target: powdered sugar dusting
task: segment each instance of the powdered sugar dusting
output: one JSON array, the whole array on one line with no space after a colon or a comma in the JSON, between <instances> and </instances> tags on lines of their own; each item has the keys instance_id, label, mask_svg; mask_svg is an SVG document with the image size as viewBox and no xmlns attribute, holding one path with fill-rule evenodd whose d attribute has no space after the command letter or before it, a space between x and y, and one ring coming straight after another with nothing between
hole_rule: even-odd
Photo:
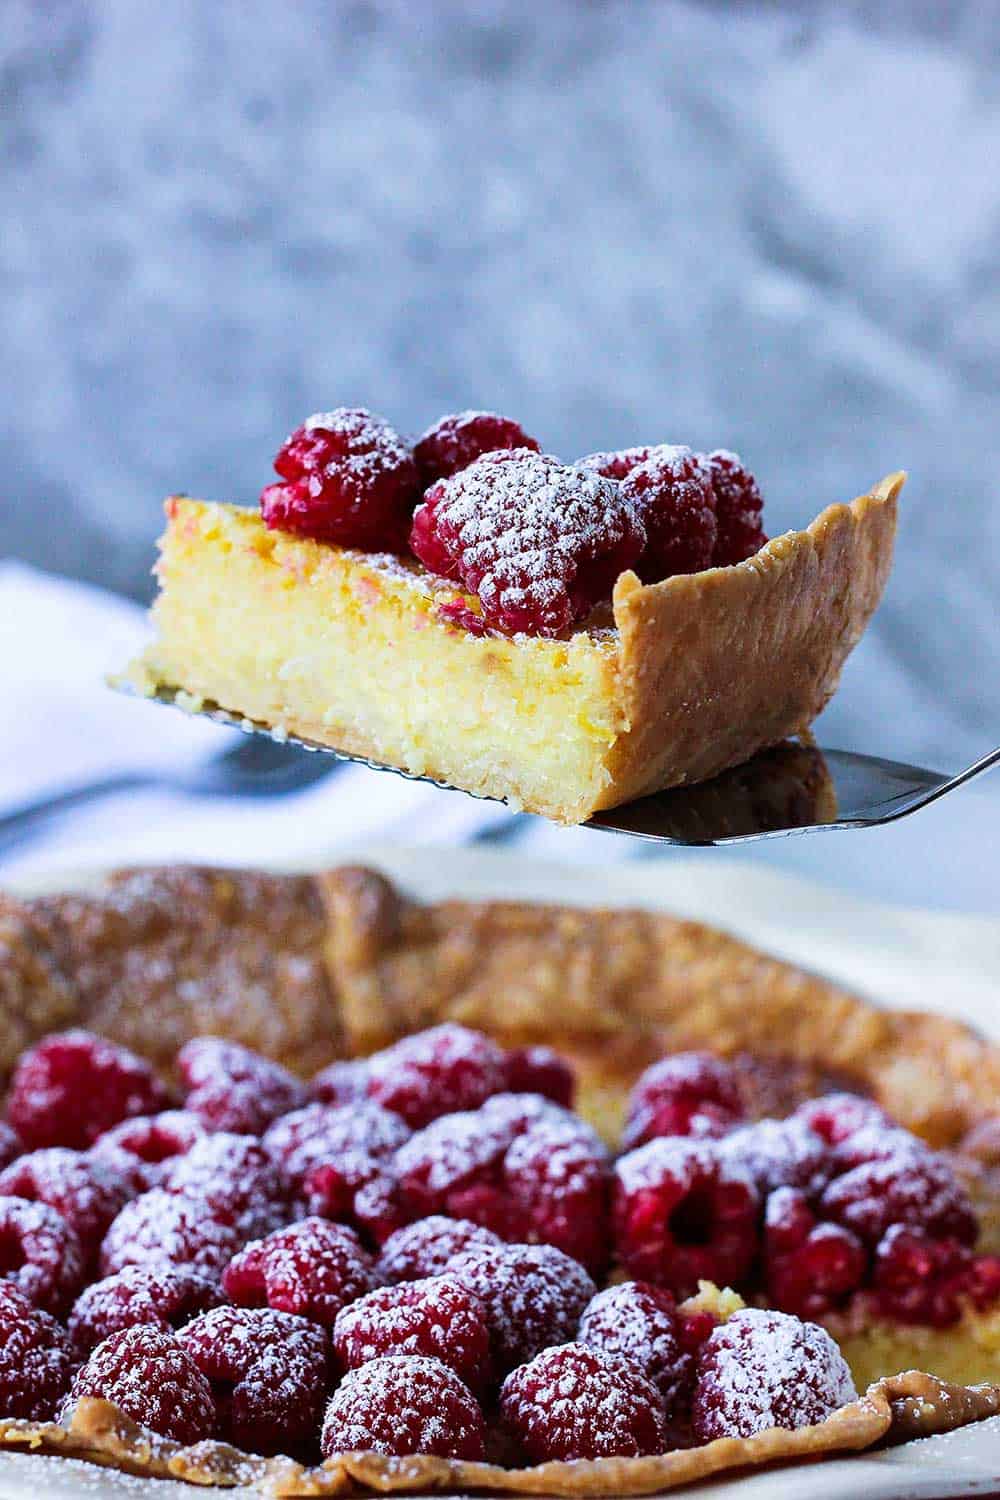
<instances>
[{"instance_id":1,"label":"powdered sugar dusting","mask_svg":"<svg viewBox=\"0 0 1000 1500\"><path fill-rule=\"evenodd\" d=\"M695 1430L702 1442L725 1436L747 1437L776 1427L790 1429L818 1423L857 1397L850 1371L835 1342L823 1328L779 1312L749 1309L737 1313L710 1335L699 1356L693 1415Z\"/></svg>"}]
</instances>

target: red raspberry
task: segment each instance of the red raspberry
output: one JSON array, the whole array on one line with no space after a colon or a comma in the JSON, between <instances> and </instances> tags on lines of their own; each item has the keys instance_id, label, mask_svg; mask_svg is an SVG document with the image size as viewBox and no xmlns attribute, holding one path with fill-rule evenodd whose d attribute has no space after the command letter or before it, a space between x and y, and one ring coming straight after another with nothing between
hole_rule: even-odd
<instances>
[{"instance_id":1,"label":"red raspberry","mask_svg":"<svg viewBox=\"0 0 1000 1500\"><path fill-rule=\"evenodd\" d=\"M349 1061L343 1060L332 1063L313 1078L310 1088L311 1098L330 1107L353 1103L365 1097L368 1083L368 1067L366 1062L359 1060Z\"/></svg>"},{"instance_id":2,"label":"red raspberry","mask_svg":"<svg viewBox=\"0 0 1000 1500\"><path fill-rule=\"evenodd\" d=\"M210 1310L186 1325L178 1334L178 1341L196 1366L211 1383L219 1414L220 1433L237 1446L259 1453L271 1453L314 1441L322 1415L329 1370L328 1331L299 1317L270 1309L248 1309L223 1306Z\"/></svg>"},{"instance_id":3,"label":"red raspberry","mask_svg":"<svg viewBox=\"0 0 1000 1500\"><path fill-rule=\"evenodd\" d=\"M4 1121L0 1120L0 1169L4 1168L24 1151L24 1145L14 1130Z\"/></svg>"},{"instance_id":4,"label":"red raspberry","mask_svg":"<svg viewBox=\"0 0 1000 1500\"><path fill-rule=\"evenodd\" d=\"M438 1117L458 1111L474 1109L505 1088L505 1052L483 1034L449 1022L407 1037L369 1060L368 1093L384 1107L399 1116L413 1129L419 1129Z\"/></svg>"},{"instance_id":5,"label":"red raspberry","mask_svg":"<svg viewBox=\"0 0 1000 1500\"><path fill-rule=\"evenodd\" d=\"M903 1128L875 1124L863 1126L848 1136L834 1148L834 1160L837 1176L868 1162L906 1159L912 1156L925 1157L933 1154L930 1147L922 1140Z\"/></svg>"},{"instance_id":6,"label":"red raspberry","mask_svg":"<svg viewBox=\"0 0 1000 1500\"><path fill-rule=\"evenodd\" d=\"M489 1382L490 1343L485 1309L477 1297L453 1276L446 1274L376 1289L338 1313L333 1335L334 1348L344 1368L356 1367L385 1355L418 1355L438 1359L453 1369L471 1390L482 1390Z\"/></svg>"},{"instance_id":7,"label":"red raspberry","mask_svg":"<svg viewBox=\"0 0 1000 1500\"><path fill-rule=\"evenodd\" d=\"M213 1434L216 1412L209 1384L171 1334L152 1326L132 1326L111 1335L94 1350L75 1378L64 1408L63 1420L67 1420L73 1404L82 1397L96 1397L109 1401L134 1420L154 1432L188 1445L207 1439Z\"/></svg>"},{"instance_id":8,"label":"red raspberry","mask_svg":"<svg viewBox=\"0 0 1000 1500\"><path fill-rule=\"evenodd\" d=\"M222 1300L215 1280L187 1266L175 1266L165 1263L148 1265L127 1265L120 1271L88 1286L76 1300L67 1322L76 1354L83 1359L108 1336L125 1328L140 1325L153 1326L165 1332L173 1332L194 1316L216 1305Z\"/></svg>"},{"instance_id":9,"label":"red raspberry","mask_svg":"<svg viewBox=\"0 0 1000 1500\"><path fill-rule=\"evenodd\" d=\"M404 551L413 507L419 497L418 471L412 454L395 430L382 418L363 409L341 408L313 415L288 438L275 459L274 468L283 481L266 486L259 499L266 526L329 543L371 551Z\"/></svg>"},{"instance_id":10,"label":"red raspberry","mask_svg":"<svg viewBox=\"0 0 1000 1500\"><path fill-rule=\"evenodd\" d=\"M216 1036L202 1036L190 1040L178 1054L177 1065L187 1087L186 1108L194 1113L209 1131L227 1131L247 1135L260 1135L275 1119L306 1103L306 1086L280 1065L241 1045Z\"/></svg>"},{"instance_id":11,"label":"red raspberry","mask_svg":"<svg viewBox=\"0 0 1000 1500\"><path fill-rule=\"evenodd\" d=\"M331 1327L342 1308L364 1296L378 1284L373 1263L352 1228L315 1217L309 1217L248 1245L233 1258L223 1275L222 1287L232 1303L250 1307L269 1307Z\"/></svg>"},{"instance_id":12,"label":"red raspberry","mask_svg":"<svg viewBox=\"0 0 1000 1500\"><path fill-rule=\"evenodd\" d=\"M423 434L414 447L414 454L425 488L439 479L448 477L466 468L474 461L486 453L498 450L519 449L540 452L539 443L525 433L519 424L510 419L488 412L466 411L443 417Z\"/></svg>"},{"instance_id":13,"label":"red raspberry","mask_svg":"<svg viewBox=\"0 0 1000 1500\"><path fill-rule=\"evenodd\" d=\"M132 1194L130 1185L115 1166L95 1156L53 1146L28 1153L0 1174L0 1194L48 1204L59 1213L74 1232L88 1261L96 1257L104 1233Z\"/></svg>"},{"instance_id":14,"label":"red raspberry","mask_svg":"<svg viewBox=\"0 0 1000 1500\"><path fill-rule=\"evenodd\" d=\"M356 1161L362 1177L365 1165L387 1161L409 1139L411 1132L400 1117L370 1099L355 1104L330 1106L319 1103L310 1104L279 1119L265 1133L263 1145L293 1187L299 1186L310 1167L328 1160L349 1164Z\"/></svg>"},{"instance_id":15,"label":"red raspberry","mask_svg":"<svg viewBox=\"0 0 1000 1500\"><path fill-rule=\"evenodd\" d=\"M279 1165L288 1184L303 1197L307 1211L329 1218L350 1219L381 1241L399 1224L395 1201L395 1184L390 1161L396 1149L409 1139L409 1129L398 1116L368 1099L337 1108L315 1103L284 1117L267 1131L263 1144Z\"/></svg>"},{"instance_id":16,"label":"red raspberry","mask_svg":"<svg viewBox=\"0 0 1000 1500\"><path fill-rule=\"evenodd\" d=\"M219 1132L199 1138L185 1155L174 1159L165 1173L163 1185L167 1192L194 1196L210 1204L216 1217L235 1224L244 1239L268 1233L288 1219L286 1188L280 1171L262 1144L251 1136Z\"/></svg>"},{"instance_id":17,"label":"red raspberry","mask_svg":"<svg viewBox=\"0 0 1000 1500\"><path fill-rule=\"evenodd\" d=\"M758 1194L749 1175L723 1157L714 1142L661 1137L620 1158L616 1166L613 1214L618 1255L631 1276L668 1287L679 1297L694 1293L700 1278L737 1286L747 1274L756 1251Z\"/></svg>"},{"instance_id":18,"label":"red raspberry","mask_svg":"<svg viewBox=\"0 0 1000 1500\"><path fill-rule=\"evenodd\" d=\"M497 1095L477 1111L446 1115L418 1133L396 1155L400 1202L414 1216L442 1213L480 1223L506 1240L527 1240L553 1244L597 1270L607 1261L607 1152L597 1136L580 1118L535 1095Z\"/></svg>"},{"instance_id":19,"label":"red raspberry","mask_svg":"<svg viewBox=\"0 0 1000 1500\"><path fill-rule=\"evenodd\" d=\"M726 450L716 450L702 460L708 465L715 501L717 534L712 561L714 566L725 566L738 563L755 554L769 540L762 528L762 498L755 478L745 467L737 455Z\"/></svg>"},{"instance_id":20,"label":"red raspberry","mask_svg":"<svg viewBox=\"0 0 1000 1500\"><path fill-rule=\"evenodd\" d=\"M173 1158L185 1155L206 1132L197 1116L185 1110L168 1110L152 1116L141 1116L126 1120L100 1136L92 1149L93 1156L108 1161L124 1175L136 1194L161 1184L169 1163Z\"/></svg>"},{"instance_id":21,"label":"red raspberry","mask_svg":"<svg viewBox=\"0 0 1000 1500\"><path fill-rule=\"evenodd\" d=\"M73 1362L67 1333L53 1316L37 1308L10 1280L0 1280L0 1409L6 1418L20 1418L38 1422L54 1420L60 1400L70 1384Z\"/></svg>"},{"instance_id":22,"label":"red raspberry","mask_svg":"<svg viewBox=\"0 0 1000 1500\"><path fill-rule=\"evenodd\" d=\"M749 1309L736 1313L710 1335L699 1356L692 1415L695 1435L702 1444L721 1437L748 1437L773 1428L793 1429L819 1423L857 1397L850 1371L835 1342L823 1328L781 1312Z\"/></svg>"},{"instance_id":23,"label":"red raspberry","mask_svg":"<svg viewBox=\"0 0 1000 1500\"><path fill-rule=\"evenodd\" d=\"M832 1093L806 1102L799 1106L794 1115L829 1144L838 1145L863 1127L892 1128L895 1123L875 1102L862 1096L846 1093Z\"/></svg>"},{"instance_id":24,"label":"red raspberry","mask_svg":"<svg viewBox=\"0 0 1000 1500\"><path fill-rule=\"evenodd\" d=\"M7 1109L10 1122L28 1149L56 1145L82 1149L92 1144L99 1135L123 1119L160 1110L167 1102L164 1088L147 1063L130 1052L87 1031L75 1030L52 1035L22 1055L13 1075Z\"/></svg>"},{"instance_id":25,"label":"red raspberry","mask_svg":"<svg viewBox=\"0 0 1000 1500\"><path fill-rule=\"evenodd\" d=\"M621 496L641 518L647 533L647 545L637 564L637 571L644 582L653 583L672 575L697 572L711 566L717 533L714 496L710 475L701 458L686 447L665 445L655 449L643 463L631 470L621 485Z\"/></svg>"},{"instance_id":26,"label":"red raspberry","mask_svg":"<svg viewBox=\"0 0 1000 1500\"><path fill-rule=\"evenodd\" d=\"M64 1312L80 1289L85 1275L84 1253L76 1234L57 1210L44 1202L33 1202L14 1196L0 1197L0 1277L7 1278L35 1305L58 1316Z\"/></svg>"},{"instance_id":27,"label":"red raspberry","mask_svg":"<svg viewBox=\"0 0 1000 1500\"><path fill-rule=\"evenodd\" d=\"M611 1457L637 1457L662 1453L668 1446L668 1433L659 1393L637 1369L584 1343L570 1343L547 1349L508 1376L501 1390L501 1412L505 1425L532 1461L539 1463Z\"/></svg>"},{"instance_id":28,"label":"red raspberry","mask_svg":"<svg viewBox=\"0 0 1000 1500\"><path fill-rule=\"evenodd\" d=\"M484 621L505 633L558 636L586 617L597 603L609 598L617 577L636 562L645 542L645 529L631 503L614 484L589 471L562 466L550 458L515 450L488 454L454 476L433 486L416 512L410 539L412 550L431 571L456 580L479 597Z\"/></svg>"},{"instance_id":29,"label":"red raspberry","mask_svg":"<svg viewBox=\"0 0 1000 1500\"><path fill-rule=\"evenodd\" d=\"M920 1229L933 1238L953 1238L966 1245L974 1244L978 1234L978 1223L970 1201L948 1162L941 1156L925 1150L863 1163L830 1182L819 1202L822 1216L844 1225L873 1247L894 1223Z\"/></svg>"},{"instance_id":30,"label":"red raspberry","mask_svg":"<svg viewBox=\"0 0 1000 1500\"><path fill-rule=\"evenodd\" d=\"M603 477L620 481L625 479L631 471L646 461L664 445L646 445L631 447L623 450L595 452L587 455L577 461L577 466L592 470Z\"/></svg>"},{"instance_id":31,"label":"red raspberry","mask_svg":"<svg viewBox=\"0 0 1000 1500\"><path fill-rule=\"evenodd\" d=\"M574 1336L580 1316L597 1289L584 1268L560 1250L548 1245L514 1244L495 1248L481 1247L457 1255L448 1265L448 1274L453 1275L480 1300L486 1310L494 1371L501 1376L549 1346L566 1342Z\"/></svg>"},{"instance_id":32,"label":"red raspberry","mask_svg":"<svg viewBox=\"0 0 1000 1500\"><path fill-rule=\"evenodd\" d=\"M400 1457L418 1454L476 1461L485 1458L485 1426L480 1406L456 1373L436 1359L410 1356L389 1356L371 1361L346 1373L327 1408L321 1439L322 1453L328 1458L339 1453L366 1451Z\"/></svg>"},{"instance_id":33,"label":"red raspberry","mask_svg":"<svg viewBox=\"0 0 1000 1500\"><path fill-rule=\"evenodd\" d=\"M537 1045L507 1051L505 1063L505 1091L515 1094L530 1093L539 1094L567 1109L572 1108L576 1082L573 1069L559 1054L547 1046Z\"/></svg>"},{"instance_id":34,"label":"red raspberry","mask_svg":"<svg viewBox=\"0 0 1000 1500\"><path fill-rule=\"evenodd\" d=\"M672 1415L687 1385L691 1369L691 1358L681 1343L681 1320L673 1297L667 1290L642 1282L630 1281L611 1286L600 1292L587 1306L580 1321L578 1336L581 1342L597 1349L607 1357L624 1361L658 1389L668 1415Z\"/></svg>"},{"instance_id":35,"label":"red raspberry","mask_svg":"<svg viewBox=\"0 0 1000 1500\"><path fill-rule=\"evenodd\" d=\"M454 1219L441 1215L432 1215L408 1224L395 1231L383 1244L376 1268L381 1280L388 1283L409 1282L440 1274L452 1258L464 1251L484 1246L498 1246L503 1242L491 1231L468 1220Z\"/></svg>"},{"instance_id":36,"label":"red raspberry","mask_svg":"<svg viewBox=\"0 0 1000 1500\"><path fill-rule=\"evenodd\" d=\"M765 1209L764 1268L769 1299L782 1310L802 1316L821 1316L861 1286L868 1271L868 1256L862 1244L852 1232L839 1225L817 1222L802 1191L789 1187L780 1187L769 1195Z\"/></svg>"},{"instance_id":37,"label":"red raspberry","mask_svg":"<svg viewBox=\"0 0 1000 1500\"><path fill-rule=\"evenodd\" d=\"M128 1264L147 1265L167 1263L173 1265L190 1265L208 1275L217 1277L242 1244L242 1236L231 1220L221 1221L212 1205L194 1194L173 1193L157 1188L149 1191L128 1203L111 1225L101 1246L100 1267L102 1276L110 1276Z\"/></svg>"},{"instance_id":38,"label":"red raspberry","mask_svg":"<svg viewBox=\"0 0 1000 1500\"><path fill-rule=\"evenodd\" d=\"M762 1197L780 1187L797 1187L811 1196L821 1191L833 1173L834 1165L830 1147L801 1120L792 1117L786 1120L761 1120L733 1131L720 1143L719 1150L725 1159L742 1168L754 1181Z\"/></svg>"},{"instance_id":39,"label":"red raspberry","mask_svg":"<svg viewBox=\"0 0 1000 1500\"><path fill-rule=\"evenodd\" d=\"M645 1070L634 1085L630 1098L623 1136L623 1148L627 1151L659 1136L713 1136L722 1134L743 1119L745 1112L735 1071L723 1060L705 1052L686 1052L666 1056Z\"/></svg>"}]
</instances>

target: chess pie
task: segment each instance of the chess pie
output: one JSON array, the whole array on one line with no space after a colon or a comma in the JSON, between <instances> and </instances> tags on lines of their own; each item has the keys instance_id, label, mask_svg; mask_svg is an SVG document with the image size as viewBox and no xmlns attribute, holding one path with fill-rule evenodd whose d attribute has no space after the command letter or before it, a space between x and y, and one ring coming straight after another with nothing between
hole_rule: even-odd
<instances>
[{"instance_id":1,"label":"chess pie","mask_svg":"<svg viewBox=\"0 0 1000 1500\"><path fill-rule=\"evenodd\" d=\"M275 1496L433 1490L606 1495L652 1493L716 1473L947 1430L1000 1412L1000 1052L957 1023L927 1015L888 1013L710 928L656 914L505 903L415 903L374 872L347 867L313 877L177 868L121 872L95 894L0 900L0 977L7 1101L0 1139L0 1443L208 1485L248 1484Z\"/></svg>"},{"instance_id":2,"label":"chess pie","mask_svg":"<svg viewBox=\"0 0 1000 1500\"><path fill-rule=\"evenodd\" d=\"M702 781L807 728L835 691L843 666L879 602L890 568L902 474L894 474L851 503L830 506L807 528L768 540L760 528L760 492L735 455L667 446L593 455L567 466L510 440L495 451L475 447L467 421L458 441L409 447L369 413L341 409L308 419L277 456L282 481L264 489L262 512L174 496L160 544L154 642L127 674L134 687L196 709L212 705L287 734L573 824L593 814L674 785ZM492 426L479 442L500 442Z\"/></svg>"}]
</instances>

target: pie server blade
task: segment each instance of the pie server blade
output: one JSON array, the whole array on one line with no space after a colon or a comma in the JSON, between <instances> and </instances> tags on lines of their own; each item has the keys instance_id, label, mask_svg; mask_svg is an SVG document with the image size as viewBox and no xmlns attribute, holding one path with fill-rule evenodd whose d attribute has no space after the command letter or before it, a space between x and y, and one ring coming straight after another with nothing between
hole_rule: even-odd
<instances>
[{"instance_id":1,"label":"pie server blade","mask_svg":"<svg viewBox=\"0 0 1000 1500\"><path fill-rule=\"evenodd\" d=\"M585 827L669 844L698 847L733 844L818 830L872 827L891 822L926 806L1000 762L1000 746L953 775L869 755L790 741L761 752L746 763L705 782L672 789L593 815ZM207 703L195 710L178 701L174 690L163 688L151 700L254 734L263 735L307 752L331 756L450 790L461 790L430 776L419 776L369 758L352 755ZM505 824L492 830L492 838L502 841ZM117 690L131 692L126 680L112 683Z\"/></svg>"}]
</instances>

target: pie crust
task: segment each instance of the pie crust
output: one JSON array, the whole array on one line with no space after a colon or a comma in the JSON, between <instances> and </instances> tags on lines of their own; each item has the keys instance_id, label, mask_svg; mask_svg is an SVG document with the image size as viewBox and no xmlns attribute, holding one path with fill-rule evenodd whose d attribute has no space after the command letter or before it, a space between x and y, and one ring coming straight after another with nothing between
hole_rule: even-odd
<instances>
[{"instance_id":1,"label":"pie crust","mask_svg":"<svg viewBox=\"0 0 1000 1500\"><path fill-rule=\"evenodd\" d=\"M830 506L806 530L775 537L746 562L644 585L632 571L619 576L610 612L600 613L565 641L472 636L440 619L438 607L456 588L401 558L355 552L269 531L252 511L176 497L167 502L168 523L158 567L161 591L153 611L159 637L126 677L146 695L172 696L191 709L211 704L270 728L571 823L665 788L705 780L808 728L835 691L843 666L881 598L891 564L899 492L906 476L897 472L851 503Z\"/></svg>"},{"instance_id":2,"label":"pie crust","mask_svg":"<svg viewBox=\"0 0 1000 1500\"><path fill-rule=\"evenodd\" d=\"M245 1042L304 1072L447 1018L484 1029L508 1045L545 1040L570 1057L580 1071L580 1110L613 1138L629 1087L639 1070L664 1051L694 1045L736 1056L759 1114L785 1110L823 1086L842 1084L869 1091L907 1126L956 1151L995 1114L1000 1082L1000 1051L954 1020L880 1011L842 989L701 924L652 913L491 902L419 904L372 871L350 866L310 877L176 867L118 873L96 894L0 900L0 996L4 1071L31 1041L55 1028L78 1023L105 1032L165 1067L184 1039L209 1031ZM816 1427L721 1441L655 1458L548 1464L524 1470L430 1459L337 1458L309 1471L290 1459L259 1459L212 1441L185 1448L141 1429L103 1400L80 1400L69 1427L0 1419L0 1446L80 1457L139 1474L186 1479L202 1485L251 1484L272 1495L338 1494L357 1490L609 1495L652 1493L731 1469L861 1448L947 1430L1000 1413L1000 1383L953 1385L913 1370L874 1381L862 1397ZM987 1195L997 1198L997 1184L984 1167Z\"/></svg>"}]
</instances>

